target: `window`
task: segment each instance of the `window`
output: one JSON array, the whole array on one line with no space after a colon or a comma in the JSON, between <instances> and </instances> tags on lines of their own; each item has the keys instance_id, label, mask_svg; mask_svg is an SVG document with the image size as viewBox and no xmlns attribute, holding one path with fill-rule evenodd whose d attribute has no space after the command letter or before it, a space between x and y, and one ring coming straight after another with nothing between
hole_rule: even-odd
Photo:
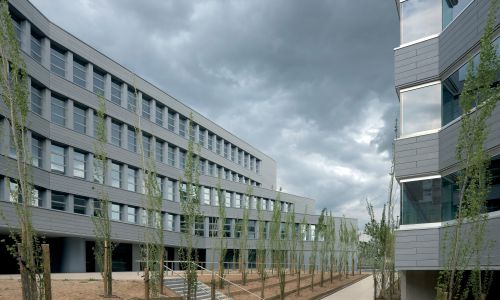
<instances>
[{"instance_id":1,"label":"window","mask_svg":"<svg viewBox=\"0 0 500 300\"><path fill-rule=\"evenodd\" d=\"M179 135L186 137L186 133L187 121L185 118L180 118L179 121Z\"/></svg>"},{"instance_id":2,"label":"window","mask_svg":"<svg viewBox=\"0 0 500 300\"><path fill-rule=\"evenodd\" d=\"M99 71L94 69L93 76L93 91L98 95L104 96L105 83L104 74Z\"/></svg>"},{"instance_id":3,"label":"window","mask_svg":"<svg viewBox=\"0 0 500 300\"><path fill-rule=\"evenodd\" d=\"M164 106L161 105L157 103L156 105L155 120L156 124L160 125L158 126L163 126L163 120L164 110Z\"/></svg>"},{"instance_id":4,"label":"window","mask_svg":"<svg viewBox=\"0 0 500 300\"><path fill-rule=\"evenodd\" d=\"M168 124L167 129L173 132L175 128L175 113L170 111L168 113Z\"/></svg>"},{"instance_id":5,"label":"window","mask_svg":"<svg viewBox=\"0 0 500 300\"><path fill-rule=\"evenodd\" d=\"M253 209L257 209L257 204L260 200L256 197L254 197L252 196L250 200L250 208Z\"/></svg>"},{"instance_id":6,"label":"window","mask_svg":"<svg viewBox=\"0 0 500 300\"><path fill-rule=\"evenodd\" d=\"M65 171L65 149L62 147L55 145L51 145L51 170L55 172L62 173L66 172Z\"/></svg>"},{"instance_id":7,"label":"window","mask_svg":"<svg viewBox=\"0 0 500 300\"><path fill-rule=\"evenodd\" d=\"M234 207L237 208L241 208L241 194L236 193L234 199Z\"/></svg>"},{"instance_id":8,"label":"window","mask_svg":"<svg viewBox=\"0 0 500 300\"><path fill-rule=\"evenodd\" d=\"M260 166L261 162L260 160L256 160L255 171L257 174L260 174Z\"/></svg>"},{"instance_id":9,"label":"window","mask_svg":"<svg viewBox=\"0 0 500 300\"><path fill-rule=\"evenodd\" d=\"M112 187L121 188L121 165L113 162L112 164L111 162L111 185Z\"/></svg>"},{"instance_id":10,"label":"window","mask_svg":"<svg viewBox=\"0 0 500 300\"><path fill-rule=\"evenodd\" d=\"M18 183L12 179L8 181L8 185L10 193L9 194L9 201L12 203L22 203L22 197L20 189L19 191Z\"/></svg>"},{"instance_id":11,"label":"window","mask_svg":"<svg viewBox=\"0 0 500 300\"><path fill-rule=\"evenodd\" d=\"M269 211L273 211L274 210L274 206L275 202L274 200L268 200L268 209Z\"/></svg>"},{"instance_id":12,"label":"window","mask_svg":"<svg viewBox=\"0 0 500 300\"><path fill-rule=\"evenodd\" d=\"M143 143L143 147L144 153L146 157L151 157L151 136L147 135L148 134L143 133L142 138Z\"/></svg>"},{"instance_id":13,"label":"window","mask_svg":"<svg viewBox=\"0 0 500 300\"><path fill-rule=\"evenodd\" d=\"M249 220L248 223L248 238L251 239L255 239L256 237L256 221L254 220Z\"/></svg>"},{"instance_id":14,"label":"window","mask_svg":"<svg viewBox=\"0 0 500 300\"><path fill-rule=\"evenodd\" d=\"M112 203L111 206L111 219L114 220L121 220L121 206L120 204Z\"/></svg>"},{"instance_id":15,"label":"window","mask_svg":"<svg viewBox=\"0 0 500 300\"><path fill-rule=\"evenodd\" d=\"M173 166L175 166L175 151L174 147L169 145L168 148L168 165Z\"/></svg>"},{"instance_id":16,"label":"window","mask_svg":"<svg viewBox=\"0 0 500 300\"><path fill-rule=\"evenodd\" d=\"M225 219L224 228L224 237L232 237L231 227L232 219L227 218Z\"/></svg>"},{"instance_id":17,"label":"window","mask_svg":"<svg viewBox=\"0 0 500 300\"><path fill-rule=\"evenodd\" d=\"M41 167L42 165L42 141L36 137L32 137L32 149L31 147L32 162L33 166L37 167Z\"/></svg>"},{"instance_id":18,"label":"window","mask_svg":"<svg viewBox=\"0 0 500 300\"><path fill-rule=\"evenodd\" d=\"M128 167L127 176L127 189L130 191L136 192L137 188L137 172L135 169L129 168Z\"/></svg>"},{"instance_id":19,"label":"window","mask_svg":"<svg viewBox=\"0 0 500 300\"><path fill-rule=\"evenodd\" d=\"M166 184L166 198L167 200L174 201L174 181L170 180L167 179Z\"/></svg>"},{"instance_id":20,"label":"window","mask_svg":"<svg viewBox=\"0 0 500 300\"><path fill-rule=\"evenodd\" d=\"M426 85L401 91L400 95L401 101L401 136L406 136L417 133L439 128L441 125L441 83L435 83L437 84Z\"/></svg>"},{"instance_id":21,"label":"window","mask_svg":"<svg viewBox=\"0 0 500 300\"><path fill-rule=\"evenodd\" d=\"M215 206L219 206L221 204L220 202L222 199L221 194L223 193L218 189L216 189L214 193L214 204Z\"/></svg>"},{"instance_id":22,"label":"window","mask_svg":"<svg viewBox=\"0 0 500 300\"><path fill-rule=\"evenodd\" d=\"M253 171L254 171L255 158L254 157L250 157L250 170Z\"/></svg>"},{"instance_id":23,"label":"window","mask_svg":"<svg viewBox=\"0 0 500 300\"><path fill-rule=\"evenodd\" d=\"M243 152L241 151L237 151L237 160L239 165L242 165L243 157Z\"/></svg>"},{"instance_id":24,"label":"window","mask_svg":"<svg viewBox=\"0 0 500 300\"><path fill-rule=\"evenodd\" d=\"M32 206L41 207L43 203L42 204L41 192L40 190L35 187L34 187L32 191L32 195L31 204Z\"/></svg>"},{"instance_id":25,"label":"window","mask_svg":"<svg viewBox=\"0 0 500 300\"><path fill-rule=\"evenodd\" d=\"M174 231L175 226L174 225L174 215L169 213L166 213L166 230L169 231Z\"/></svg>"},{"instance_id":26,"label":"window","mask_svg":"<svg viewBox=\"0 0 500 300\"><path fill-rule=\"evenodd\" d=\"M231 147L231 153L230 151L231 157L231 161L236 162L237 160L237 148L235 147Z\"/></svg>"},{"instance_id":27,"label":"window","mask_svg":"<svg viewBox=\"0 0 500 300\"><path fill-rule=\"evenodd\" d=\"M136 112L136 96L134 91L128 90L127 105L127 109L131 111Z\"/></svg>"},{"instance_id":28,"label":"window","mask_svg":"<svg viewBox=\"0 0 500 300\"><path fill-rule=\"evenodd\" d=\"M94 177L94 182L102 184L104 183L104 165L106 162L94 156L94 172L93 179Z\"/></svg>"},{"instance_id":29,"label":"window","mask_svg":"<svg viewBox=\"0 0 500 300\"><path fill-rule=\"evenodd\" d=\"M51 71L57 75L62 76L60 77L65 77L65 55L62 50L54 49L56 48L51 48Z\"/></svg>"},{"instance_id":30,"label":"window","mask_svg":"<svg viewBox=\"0 0 500 300\"><path fill-rule=\"evenodd\" d=\"M180 169L185 169L186 156L186 152L182 150L180 151L179 152L179 165Z\"/></svg>"},{"instance_id":31,"label":"window","mask_svg":"<svg viewBox=\"0 0 500 300\"><path fill-rule=\"evenodd\" d=\"M129 126L128 129L127 133L128 141L128 150L134 152L136 152L136 133L134 128Z\"/></svg>"},{"instance_id":32,"label":"window","mask_svg":"<svg viewBox=\"0 0 500 300\"><path fill-rule=\"evenodd\" d=\"M196 217L195 220L195 235L202 237L204 236L204 218L202 217Z\"/></svg>"},{"instance_id":33,"label":"window","mask_svg":"<svg viewBox=\"0 0 500 300\"><path fill-rule=\"evenodd\" d=\"M41 43L40 39L32 35L31 36L31 57L39 63L41 63Z\"/></svg>"},{"instance_id":34,"label":"window","mask_svg":"<svg viewBox=\"0 0 500 300\"><path fill-rule=\"evenodd\" d=\"M227 207L231 207L231 193L227 191L225 193L225 206Z\"/></svg>"},{"instance_id":35,"label":"window","mask_svg":"<svg viewBox=\"0 0 500 300\"><path fill-rule=\"evenodd\" d=\"M441 23L442 16L441 1L433 0L409 0L401 3L401 16L400 20L401 44L407 43L439 33L442 28L442 21Z\"/></svg>"},{"instance_id":36,"label":"window","mask_svg":"<svg viewBox=\"0 0 500 300\"><path fill-rule=\"evenodd\" d=\"M203 204L208 205L210 205L210 199L211 189L207 187L203 187Z\"/></svg>"},{"instance_id":37,"label":"window","mask_svg":"<svg viewBox=\"0 0 500 300\"><path fill-rule=\"evenodd\" d=\"M65 118L66 112L66 101L53 96L52 95L51 104L51 120L56 124L63 126L65 126L66 116Z\"/></svg>"},{"instance_id":38,"label":"window","mask_svg":"<svg viewBox=\"0 0 500 300\"><path fill-rule=\"evenodd\" d=\"M131 223L136 223L137 221L137 212L136 214L137 209L136 207L128 206L127 209L127 221Z\"/></svg>"},{"instance_id":39,"label":"window","mask_svg":"<svg viewBox=\"0 0 500 300\"><path fill-rule=\"evenodd\" d=\"M442 4L443 10L443 18L442 16L443 22L442 27L443 29L457 17L472 1L473 0L466 0L454 1L446 0L448 1L443 1L443 6Z\"/></svg>"},{"instance_id":40,"label":"window","mask_svg":"<svg viewBox=\"0 0 500 300\"><path fill-rule=\"evenodd\" d=\"M216 154L220 155L221 153L221 146L222 140L216 139Z\"/></svg>"},{"instance_id":41,"label":"window","mask_svg":"<svg viewBox=\"0 0 500 300\"><path fill-rule=\"evenodd\" d=\"M76 177L81 178L85 178L86 170L86 154L76 151L74 151L73 160L73 176Z\"/></svg>"},{"instance_id":42,"label":"window","mask_svg":"<svg viewBox=\"0 0 500 300\"><path fill-rule=\"evenodd\" d=\"M66 208L66 195L64 194L53 191L52 190L51 197L51 207L52 209L64 211Z\"/></svg>"},{"instance_id":43,"label":"window","mask_svg":"<svg viewBox=\"0 0 500 300\"><path fill-rule=\"evenodd\" d=\"M84 89L86 86L86 67L84 62L75 59L73 62L73 82Z\"/></svg>"},{"instance_id":44,"label":"window","mask_svg":"<svg viewBox=\"0 0 500 300\"><path fill-rule=\"evenodd\" d=\"M16 20L12 20L15 34L17 39L20 44L21 41L21 37L22 31L20 23Z\"/></svg>"},{"instance_id":45,"label":"window","mask_svg":"<svg viewBox=\"0 0 500 300\"><path fill-rule=\"evenodd\" d=\"M214 143L214 135L210 133L208 135L208 142L207 146L210 151L213 151L214 149L213 145Z\"/></svg>"},{"instance_id":46,"label":"window","mask_svg":"<svg viewBox=\"0 0 500 300\"><path fill-rule=\"evenodd\" d=\"M401 224L412 224L438 222L441 221L442 205L442 199L447 198L441 188L441 178L434 179L420 180L417 181L403 182L401 186L402 190L402 217Z\"/></svg>"},{"instance_id":47,"label":"window","mask_svg":"<svg viewBox=\"0 0 500 300\"><path fill-rule=\"evenodd\" d=\"M224 147L224 158L229 159L229 154L230 150L229 150L231 146L229 145L231 144L226 144L225 142Z\"/></svg>"},{"instance_id":48,"label":"window","mask_svg":"<svg viewBox=\"0 0 500 300\"><path fill-rule=\"evenodd\" d=\"M199 142L203 147L205 143L205 130L200 127L199 128Z\"/></svg>"},{"instance_id":49,"label":"window","mask_svg":"<svg viewBox=\"0 0 500 300\"><path fill-rule=\"evenodd\" d=\"M111 143L119 147L121 147L121 137L122 133L121 128L122 128L122 124L115 121L112 121L111 124Z\"/></svg>"},{"instance_id":50,"label":"window","mask_svg":"<svg viewBox=\"0 0 500 300\"><path fill-rule=\"evenodd\" d=\"M116 80L112 80L111 83L111 102L112 102L118 105L121 105L121 83L117 82Z\"/></svg>"},{"instance_id":51,"label":"window","mask_svg":"<svg viewBox=\"0 0 500 300\"><path fill-rule=\"evenodd\" d=\"M208 165L208 175L213 176L214 174L214 164L211 162L209 162Z\"/></svg>"},{"instance_id":52,"label":"window","mask_svg":"<svg viewBox=\"0 0 500 300\"><path fill-rule=\"evenodd\" d=\"M147 99L145 95L143 95L142 104L142 117L147 119L149 120L151 116L151 101L148 99Z\"/></svg>"},{"instance_id":53,"label":"window","mask_svg":"<svg viewBox=\"0 0 500 300\"><path fill-rule=\"evenodd\" d=\"M243 157L244 164L244 168L248 168L248 158L249 158L248 154L244 154L244 159Z\"/></svg>"},{"instance_id":54,"label":"window","mask_svg":"<svg viewBox=\"0 0 500 300\"><path fill-rule=\"evenodd\" d=\"M218 218L216 217L209 217L209 237L217 237L218 235Z\"/></svg>"},{"instance_id":55,"label":"window","mask_svg":"<svg viewBox=\"0 0 500 300\"><path fill-rule=\"evenodd\" d=\"M73 212L79 214L86 214L87 207L87 203L88 199L83 197L78 196L74 196L74 207Z\"/></svg>"},{"instance_id":56,"label":"window","mask_svg":"<svg viewBox=\"0 0 500 300\"><path fill-rule=\"evenodd\" d=\"M73 110L74 126L74 130L80 133L85 134L86 132L86 109L75 105Z\"/></svg>"},{"instance_id":57,"label":"window","mask_svg":"<svg viewBox=\"0 0 500 300\"><path fill-rule=\"evenodd\" d=\"M156 161L163 162L163 156L164 142L158 139L157 138L155 145L155 153Z\"/></svg>"},{"instance_id":58,"label":"window","mask_svg":"<svg viewBox=\"0 0 500 300\"><path fill-rule=\"evenodd\" d=\"M31 88L31 111L39 115L42 115L42 91L32 85Z\"/></svg>"},{"instance_id":59,"label":"window","mask_svg":"<svg viewBox=\"0 0 500 300\"><path fill-rule=\"evenodd\" d=\"M205 170L206 172L205 167L206 161L204 160L199 160L199 169L200 175L205 175Z\"/></svg>"}]
</instances>

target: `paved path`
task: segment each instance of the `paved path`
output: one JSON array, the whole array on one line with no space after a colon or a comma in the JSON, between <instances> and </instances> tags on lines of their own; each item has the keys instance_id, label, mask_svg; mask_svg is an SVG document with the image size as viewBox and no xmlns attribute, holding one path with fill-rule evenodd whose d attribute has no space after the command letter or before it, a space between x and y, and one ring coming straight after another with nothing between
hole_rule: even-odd
<instances>
[{"instance_id":1,"label":"paved path","mask_svg":"<svg viewBox=\"0 0 500 300\"><path fill-rule=\"evenodd\" d=\"M322 299L324 300L373 300L373 280L372 275L366 278L337 292L331 295Z\"/></svg>"}]
</instances>

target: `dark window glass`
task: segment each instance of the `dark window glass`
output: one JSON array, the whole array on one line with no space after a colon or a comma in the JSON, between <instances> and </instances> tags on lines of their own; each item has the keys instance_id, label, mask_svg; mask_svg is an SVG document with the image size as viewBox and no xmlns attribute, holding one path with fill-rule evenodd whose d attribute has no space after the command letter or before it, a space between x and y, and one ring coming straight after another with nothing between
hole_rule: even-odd
<instances>
[{"instance_id":1,"label":"dark window glass","mask_svg":"<svg viewBox=\"0 0 500 300\"><path fill-rule=\"evenodd\" d=\"M39 89L33 86L31 86L31 111L39 115L42 115L42 91Z\"/></svg>"},{"instance_id":2,"label":"dark window glass","mask_svg":"<svg viewBox=\"0 0 500 300\"><path fill-rule=\"evenodd\" d=\"M74 213L81 214L86 214L87 207L87 203L88 199L87 198L78 196L74 196Z\"/></svg>"},{"instance_id":3,"label":"dark window glass","mask_svg":"<svg viewBox=\"0 0 500 300\"><path fill-rule=\"evenodd\" d=\"M52 209L64 211L66 208L66 195L64 194L52 191L51 196L51 207Z\"/></svg>"}]
</instances>

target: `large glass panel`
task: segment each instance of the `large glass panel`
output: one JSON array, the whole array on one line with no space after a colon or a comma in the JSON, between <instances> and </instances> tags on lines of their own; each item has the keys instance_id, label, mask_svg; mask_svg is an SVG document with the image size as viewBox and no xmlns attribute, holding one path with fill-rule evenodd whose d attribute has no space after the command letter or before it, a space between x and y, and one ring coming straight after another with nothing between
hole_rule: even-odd
<instances>
[{"instance_id":1,"label":"large glass panel","mask_svg":"<svg viewBox=\"0 0 500 300\"><path fill-rule=\"evenodd\" d=\"M443 24L442 25L443 29L457 17L473 0L442 0L443 13L442 20Z\"/></svg>"},{"instance_id":2,"label":"large glass panel","mask_svg":"<svg viewBox=\"0 0 500 300\"><path fill-rule=\"evenodd\" d=\"M408 0L401 3L401 16L400 20L401 40L401 44L403 44L417 40L440 32L442 28L441 21L441 0Z\"/></svg>"},{"instance_id":3,"label":"large glass panel","mask_svg":"<svg viewBox=\"0 0 500 300\"><path fill-rule=\"evenodd\" d=\"M404 182L402 185L402 224L411 224L437 222L441 221L441 178L431 179L408 182Z\"/></svg>"},{"instance_id":4,"label":"large glass panel","mask_svg":"<svg viewBox=\"0 0 500 300\"><path fill-rule=\"evenodd\" d=\"M431 85L405 91L401 91L400 95L401 101L401 135L404 136L410 135L415 133L440 128L441 124L441 83Z\"/></svg>"},{"instance_id":5,"label":"large glass panel","mask_svg":"<svg viewBox=\"0 0 500 300\"><path fill-rule=\"evenodd\" d=\"M65 55L62 51L57 49L51 48L51 71L56 74L62 77L65 77Z\"/></svg>"},{"instance_id":6,"label":"large glass panel","mask_svg":"<svg viewBox=\"0 0 500 300\"><path fill-rule=\"evenodd\" d=\"M74 130L80 133L85 134L86 132L86 109L75 105L73 110L74 126Z\"/></svg>"}]
</instances>

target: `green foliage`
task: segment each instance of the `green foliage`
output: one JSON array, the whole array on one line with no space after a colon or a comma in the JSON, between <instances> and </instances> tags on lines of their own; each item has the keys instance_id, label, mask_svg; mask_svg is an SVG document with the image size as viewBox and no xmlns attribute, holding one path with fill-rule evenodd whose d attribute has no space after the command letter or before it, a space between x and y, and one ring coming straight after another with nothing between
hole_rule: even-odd
<instances>
[{"instance_id":1,"label":"green foliage","mask_svg":"<svg viewBox=\"0 0 500 300\"><path fill-rule=\"evenodd\" d=\"M445 269L440 272L437 288L439 297L445 296L449 299L466 298L469 294L478 299L482 294L487 294L488 272L481 272L481 263L480 256L486 242L484 238L485 225L487 221L485 213L486 198L490 190L490 175L488 168L490 161L490 156L484 148L485 143L489 133L487 121L500 99L499 86L492 86L500 69L500 59L496 54L496 50L492 40L496 14L498 10L499 0L492 0L487 22L481 42L480 62L476 72L472 59L469 63L462 93L460 97L460 106L463 113L461 119L459 135L456 150L456 157L461 170L458 174L458 183L459 193L458 208L455 223L447 228L445 244L449 244L448 251L445 261ZM471 274L463 285L465 269L472 269Z\"/></svg>"},{"instance_id":2,"label":"green foliage","mask_svg":"<svg viewBox=\"0 0 500 300\"><path fill-rule=\"evenodd\" d=\"M257 206L257 216L258 234L258 238L256 244L256 259L257 269L261 283L261 298L264 298L264 290L265 280L267 279L266 260L266 229L262 206L262 201Z\"/></svg>"},{"instance_id":3,"label":"green foliage","mask_svg":"<svg viewBox=\"0 0 500 300\"><path fill-rule=\"evenodd\" d=\"M225 203L222 192L221 187L220 178L219 180L216 189L218 204L217 234L218 240L218 273L219 271L218 281L219 289L222 289L224 286L224 260L226 255L227 249L227 239L224 237L225 233L226 212L225 207Z\"/></svg>"},{"instance_id":4,"label":"green foliage","mask_svg":"<svg viewBox=\"0 0 500 300\"><path fill-rule=\"evenodd\" d=\"M239 262L240 270L242 277L242 284L246 286L248 273L247 269L248 259L248 243L249 233L248 229L249 225L249 207L251 199L253 196L253 189L250 184L247 188L245 195L244 204L243 217L239 225L240 226L239 231L241 232L240 237Z\"/></svg>"}]
</instances>

